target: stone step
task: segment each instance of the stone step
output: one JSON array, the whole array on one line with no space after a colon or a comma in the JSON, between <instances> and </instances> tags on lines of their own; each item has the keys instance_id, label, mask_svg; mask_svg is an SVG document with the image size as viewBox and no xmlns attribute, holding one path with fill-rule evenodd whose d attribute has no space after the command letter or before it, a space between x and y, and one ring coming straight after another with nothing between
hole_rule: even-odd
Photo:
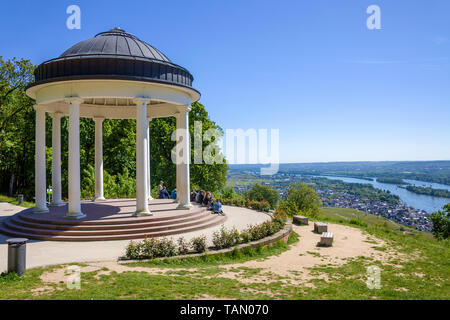
<instances>
[{"instance_id":1,"label":"stone step","mask_svg":"<svg viewBox=\"0 0 450 320\"><path fill-rule=\"evenodd\" d=\"M7 219L4 223L6 227L12 230L34 234L60 235L63 236L91 236L114 235L127 234L146 233L150 233L162 231L167 231L167 230L184 228L206 223L211 220L212 220L218 216L211 214L201 217L203 219L179 223L175 223L168 225L139 228L139 224L131 225L136 228L128 229L100 230L95 229L87 230L56 230L48 228L47 229L37 228L39 229L26 227L20 225L16 225L12 219Z\"/></svg>"},{"instance_id":2,"label":"stone step","mask_svg":"<svg viewBox=\"0 0 450 320\"><path fill-rule=\"evenodd\" d=\"M185 213L178 211L173 215L162 216L136 217L132 217L116 219L112 218L100 220L87 220L51 219L46 219L40 218L39 214L33 214L31 210L19 213L20 218L27 221L40 224L48 224L51 220L51 224L66 225L101 225L124 224L132 224L136 223L136 219L139 219L139 222L159 222L191 217L206 211L206 208L201 207L192 209Z\"/></svg>"},{"instance_id":3,"label":"stone step","mask_svg":"<svg viewBox=\"0 0 450 320\"><path fill-rule=\"evenodd\" d=\"M83 224L79 225L69 224L55 224L55 221L50 220L42 221L41 223L31 222L18 215L12 216L11 220L14 224L25 227L35 229L66 230L113 230L128 229L145 228L169 225L192 221L197 221L205 217L210 215L210 211L202 210L204 211L199 211L187 217L175 219L159 221L139 218L134 218L134 223L129 223L128 219L126 223L120 224L115 222L110 224Z\"/></svg>"},{"instance_id":4,"label":"stone step","mask_svg":"<svg viewBox=\"0 0 450 320\"><path fill-rule=\"evenodd\" d=\"M40 240L63 241L104 241L121 240L142 239L146 237L161 237L180 234L205 229L221 224L226 220L226 216L212 215L214 219L209 219L201 223L190 226L179 226L174 229L146 232L141 229L136 230L136 233L124 234L94 235L95 234L87 235L57 235L42 233L38 234L30 233L24 230L22 226L22 231L11 229L9 228L6 223L0 224L0 233L15 237L22 237L30 239Z\"/></svg>"}]
</instances>

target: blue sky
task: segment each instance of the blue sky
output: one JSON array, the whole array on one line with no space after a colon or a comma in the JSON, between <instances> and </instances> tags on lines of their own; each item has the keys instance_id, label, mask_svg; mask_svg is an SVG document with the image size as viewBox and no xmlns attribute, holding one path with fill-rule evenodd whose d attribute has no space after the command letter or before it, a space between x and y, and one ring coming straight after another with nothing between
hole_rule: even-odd
<instances>
[{"instance_id":1,"label":"blue sky","mask_svg":"<svg viewBox=\"0 0 450 320\"><path fill-rule=\"evenodd\" d=\"M4 58L25 57L37 64L57 56L74 44L117 26L122 28L158 48L174 62L187 68L194 76L194 86L202 92L201 102L206 106L212 119L225 129L271 128L280 129L280 162L308 162L378 160L450 160L450 0L383 1L379 0L256 1L252 0L130 1L16 1L3 2L0 17L1 36L0 53ZM66 25L66 8L73 3L81 7L81 30L67 30ZM366 26L367 6L377 4L381 10L381 30L369 30Z\"/></svg>"}]
</instances>

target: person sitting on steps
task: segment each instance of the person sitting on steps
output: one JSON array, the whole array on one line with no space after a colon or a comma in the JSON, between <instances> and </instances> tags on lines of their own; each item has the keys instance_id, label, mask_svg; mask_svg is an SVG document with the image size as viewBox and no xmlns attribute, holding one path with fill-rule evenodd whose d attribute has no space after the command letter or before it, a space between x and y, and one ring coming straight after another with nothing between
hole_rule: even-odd
<instances>
[{"instance_id":1,"label":"person sitting on steps","mask_svg":"<svg viewBox=\"0 0 450 320\"><path fill-rule=\"evenodd\" d=\"M197 203L202 204L205 197L205 192L204 190L200 190L199 195L197 201Z\"/></svg>"},{"instance_id":2,"label":"person sitting on steps","mask_svg":"<svg viewBox=\"0 0 450 320\"><path fill-rule=\"evenodd\" d=\"M162 199L169 199L170 197L168 192L165 186L164 186L161 191L160 190L159 197L157 198Z\"/></svg>"},{"instance_id":3,"label":"person sitting on steps","mask_svg":"<svg viewBox=\"0 0 450 320\"><path fill-rule=\"evenodd\" d=\"M193 188L190 195L190 200L191 202L195 202L196 201L197 193Z\"/></svg>"},{"instance_id":4,"label":"person sitting on steps","mask_svg":"<svg viewBox=\"0 0 450 320\"><path fill-rule=\"evenodd\" d=\"M210 207L212 203L213 200L211 199L213 198L211 193L209 192L207 192L202 204L205 206Z\"/></svg>"},{"instance_id":5,"label":"person sitting on steps","mask_svg":"<svg viewBox=\"0 0 450 320\"><path fill-rule=\"evenodd\" d=\"M223 216L225 215L222 209L222 205L220 201L220 199L216 199L216 200L213 205L213 213L215 213L219 214Z\"/></svg>"}]
</instances>

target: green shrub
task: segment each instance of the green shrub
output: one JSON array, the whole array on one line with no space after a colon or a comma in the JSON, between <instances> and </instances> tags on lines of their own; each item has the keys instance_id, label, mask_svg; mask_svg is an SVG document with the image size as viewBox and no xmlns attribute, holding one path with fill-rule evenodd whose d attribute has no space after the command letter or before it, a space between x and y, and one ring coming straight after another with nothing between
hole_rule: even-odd
<instances>
[{"instance_id":1,"label":"green shrub","mask_svg":"<svg viewBox=\"0 0 450 320\"><path fill-rule=\"evenodd\" d=\"M177 248L173 241L168 239L163 238L163 239L158 241L156 247L156 253L157 257L166 257L175 256L177 253Z\"/></svg>"},{"instance_id":2,"label":"green shrub","mask_svg":"<svg viewBox=\"0 0 450 320\"><path fill-rule=\"evenodd\" d=\"M247 207L251 208L255 210L259 210L259 201L253 200L249 200L247 203Z\"/></svg>"},{"instance_id":3,"label":"green shrub","mask_svg":"<svg viewBox=\"0 0 450 320\"><path fill-rule=\"evenodd\" d=\"M248 198L248 199L260 202L262 201L266 201L269 205L269 209L271 209L275 207L279 200L279 195L278 191L274 189L269 186L263 185L257 183L253 185L251 189L248 190L245 194Z\"/></svg>"},{"instance_id":4,"label":"green shrub","mask_svg":"<svg viewBox=\"0 0 450 320\"><path fill-rule=\"evenodd\" d=\"M223 205L232 205L232 199L228 198L222 198L221 201Z\"/></svg>"},{"instance_id":5,"label":"green shrub","mask_svg":"<svg viewBox=\"0 0 450 320\"><path fill-rule=\"evenodd\" d=\"M126 249L126 257L133 260L145 259L149 259L174 256L178 254L187 254L191 246L196 253L202 253L206 251L206 236L200 236L192 239L190 243L186 242L183 237L179 238L176 245L173 241L165 238L161 239L153 238L147 238L143 241L139 242L130 241ZM275 217L272 221L266 221L258 225L251 225L240 233L236 228L226 229L223 225L220 231L213 232L213 244L216 249L230 248L239 244L258 240L274 234L281 230L285 224L285 220L279 217Z\"/></svg>"},{"instance_id":6,"label":"green shrub","mask_svg":"<svg viewBox=\"0 0 450 320\"><path fill-rule=\"evenodd\" d=\"M247 243L252 241L252 236L250 232L246 229L242 231L241 230L240 237L240 242L243 243Z\"/></svg>"},{"instance_id":7,"label":"green shrub","mask_svg":"<svg viewBox=\"0 0 450 320\"><path fill-rule=\"evenodd\" d=\"M259 240L266 237L274 234L281 230L284 226L284 221L280 219L275 219L272 221L267 221L259 225L254 226L250 226L247 230L247 231L251 236L251 241L254 241Z\"/></svg>"},{"instance_id":8,"label":"green shrub","mask_svg":"<svg viewBox=\"0 0 450 320\"><path fill-rule=\"evenodd\" d=\"M269 212L272 208L268 201L264 200L263 200L259 202L259 210L265 212Z\"/></svg>"},{"instance_id":9,"label":"green shrub","mask_svg":"<svg viewBox=\"0 0 450 320\"><path fill-rule=\"evenodd\" d=\"M300 214L313 218L319 217L320 212L320 208L322 207L322 203L319 196L314 189L304 184L300 183L294 183L289 186L288 190L287 205L288 205L294 208L296 207Z\"/></svg>"},{"instance_id":10,"label":"green shrub","mask_svg":"<svg viewBox=\"0 0 450 320\"><path fill-rule=\"evenodd\" d=\"M173 241L165 238L161 239L151 238L147 238L141 242L137 242L131 241L126 249L126 257L130 259L151 259L161 257L168 257L173 256L177 254L176 246Z\"/></svg>"},{"instance_id":11,"label":"green shrub","mask_svg":"<svg viewBox=\"0 0 450 320\"><path fill-rule=\"evenodd\" d=\"M191 240L191 244L193 248L194 251L198 253L201 253L206 251L206 237L204 236L198 236L200 237L196 237Z\"/></svg>"},{"instance_id":12,"label":"green shrub","mask_svg":"<svg viewBox=\"0 0 450 320\"><path fill-rule=\"evenodd\" d=\"M106 198L130 198L135 197L136 193L136 183L135 178L130 176L128 168L124 168L123 173L119 173L116 175L111 175L104 171L104 185L105 187L104 192ZM82 181L81 198L86 199L93 198L95 194L95 173L94 169L91 165L87 165L87 169L83 169L82 176L83 177Z\"/></svg>"},{"instance_id":13,"label":"green shrub","mask_svg":"<svg viewBox=\"0 0 450 320\"><path fill-rule=\"evenodd\" d=\"M178 244L178 253L182 255L187 254L189 250L190 244L183 238L185 237L180 237L177 242Z\"/></svg>"},{"instance_id":14,"label":"green shrub","mask_svg":"<svg viewBox=\"0 0 450 320\"><path fill-rule=\"evenodd\" d=\"M442 211L438 211L433 213L430 215L430 219L433 223L432 234L439 240L445 239L449 238L450 232L450 203L449 203L444 206Z\"/></svg>"},{"instance_id":15,"label":"green shrub","mask_svg":"<svg viewBox=\"0 0 450 320\"><path fill-rule=\"evenodd\" d=\"M295 202L284 200L282 201L281 201L276 209L275 214L281 216L287 217L288 216L292 217L293 216L299 214L299 209Z\"/></svg>"},{"instance_id":16,"label":"green shrub","mask_svg":"<svg viewBox=\"0 0 450 320\"><path fill-rule=\"evenodd\" d=\"M222 198L226 198L230 199L235 197L236 195L235 190L234 192L234 188L230 187L226 188L224 188L221 196Z\"/></svg>"},{"instance_id":17,"label":"green shrub","mask_svg":"<svg viewBox=\"0 0 450 320\"><path fill-rule=\"evenodd\" d=\"M126 257L130 259L141 259L141 251L142 245L133 241L130 241L130 242L126 249Z\"/></svg>"},{"instance_id":18,"label":"green shrub","mask_svg":"<svg viewBox=\"0 0 450 320\"><path fill-rule=\"evenodd\" d=\"M222 249L231 247L240 243L240 235L237 229L235 228L230 229L232 230L227 230L223 225L221 229L221 230L213 233L213 243L215 248L218 249Z\"/></svg>"}]
</instances>

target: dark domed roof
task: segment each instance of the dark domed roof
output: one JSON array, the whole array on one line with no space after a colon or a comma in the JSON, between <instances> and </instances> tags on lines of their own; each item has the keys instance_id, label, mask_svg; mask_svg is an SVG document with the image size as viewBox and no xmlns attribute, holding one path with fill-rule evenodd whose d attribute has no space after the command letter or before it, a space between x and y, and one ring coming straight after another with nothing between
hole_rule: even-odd
<instances>
[{"instance_id":1,"label":"dark domed roof","mask_svg":"<svg viewBox=\"0 0 450 320\"><path fill-rule=\"evenodd\" d=\"M131 80L138 81L153 82L186 87L196 91L192 86L193 77L186 69L172 62L162 53L152 46L119 28L115 28L109 31L100 33L94 37L81 42L73 46L58 57L47 61L39 65L35 71L35 82L30 87L50 82L76 80L99 79Z\"/></svg>"},{"instance_id":2,"label":"dark domed roof","mask_svg":"<svg viewBox=\"0 0 450 320\"><path fill-rule=\"evenodd\" d=\"M118 55L138 57L164 61L167 62L171 62L165 55L155 48L145 42L140 40L135 36L119 28L115 28L109 31L100 33L93 38L80 42L64 52L60 57L64 57L86 55L94 55L98 54L103 55Z\"/></svg>"}]
</instances>

